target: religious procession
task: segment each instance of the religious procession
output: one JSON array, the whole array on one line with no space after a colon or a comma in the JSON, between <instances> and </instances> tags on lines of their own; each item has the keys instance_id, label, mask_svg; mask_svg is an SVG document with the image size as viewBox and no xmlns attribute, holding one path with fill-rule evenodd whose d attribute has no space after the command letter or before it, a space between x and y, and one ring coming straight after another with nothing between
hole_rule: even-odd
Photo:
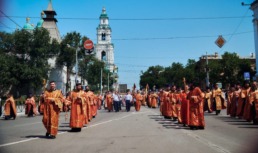
<instances>
[{"instance_id":1,"label":"religious procession","mask_svg":"<svg viewBox=\"0 0 258 153\"><path fill-rule=\"evenodd\" d=\"M186 126L193 130L201 129L205 129L205 125L204 112L211 113L215 112L215 115L220 115L222 109L226 109L227 115L235 118L244 119L248 122L251 122L256 125L258 124L258 94L257 85L256 81L250 82L246 80L243 84L237 83L231 86L226 90L222 90L216 82L212 88L201 89L197 83L186 84L185 79L183 79L184 87L182 88L175 85L167 86L167 88L163 88L156 92L148 90L148 84L144 91L140 91L134 92L134 88L131 96L130 89L122 100L116 91L113 95L109 92L105 95L107 103L107 107L109 111L113 111L113 103L116 112L121 110L121 103L119 103L120 99L126 104L126 110L129 111L131 106L134 106L136 112L140 111L141 106L148 106L148 108L154 108L154 109L159 107L161 115L166 119L171 119L179 124ZM116 102L120 106L116 108ZM114 96L116 100L113 100Z\"/></svg>"},{"instance_id":2,"label":"religious procession","mask_svg":"<svg viewBox=\"0 0 258 153\"><path fill-rule=\"evenodd\" d=\"M71 132L80 132L82 127L88 124L91 120L97 116L97 111L101 106L101 102L102 98L101 95L96 95L86 87L85 92L82 88L81 82L76 84L76 88L65 96L64 97L62 91L56 89L56 85L54 81L49 82L49 88L41 94L38 107L38 111L36 104L35 99L30 92L25 103L25 113L28 117L32 117L36 115L44 115L42 120L43 124L46 129L46 137L53 139L55 138L58 132L59 120L59 115L61 111L66 112L65 117L68 118L68 112L70 112L70 124ZM12 95L8 93L7 99L4 105L4 116L5 120L15 119L17 114L15 101Z\"/></svg>"},{"instance_id":3,"label":"religious procession","mask_svg":"<svg viewBox=\"0 0 258 153\"><path fill-rule=\"evenodd\" d=\"M96 94L87 87L83 90L81 83L77 83L75 89L64 96L61 90L57 90L54 80L49 83L49 87L40 97L38 109L33 95L30 92L25 103L25 114L29 117L41 114L43 117L42 121L46 131L46 137L53 139L55 139L58 132L59 120L59 115L61 111L66 112L65 117L68 120L68 112L70 112L70 120L69 127L71 128L71 132L80 132L82 128L90 123L92 119L97 116L97 111L103 108L109 112L117 112L122 111L122 107L125 107L125 111L130 112L132 105L135 109L135 112L139 112L143 106L152 109L159 108L160 114L162 116L166 119L174 121L183 126L188 127L192 130L205 129L205 125L204 112L211 113L215 112L216 115L219 115L222 109L226 109L227 115L235 118L244 119L248 122L258 125L258 95L257 84L255 81L251 83L249 81L245 81L242 86L238 83L232 86L227 90L223 91L216 83L212 88L207 88L203 90L199 87L197 83L193 83L187 84L184 78L183 80L184 86L182 88L175 85L168 86L157 91L149 91L148 83L143 91L136 90L134 86L131 92L128 88L127 93L121 94L117 91L112 92L108 91L102 96L101 94ZM17 111L16 110L15 101L12 95L8 94L7 99L4 105L4 114L5 120L15 119Z\"/></svg>"}]
</instances>

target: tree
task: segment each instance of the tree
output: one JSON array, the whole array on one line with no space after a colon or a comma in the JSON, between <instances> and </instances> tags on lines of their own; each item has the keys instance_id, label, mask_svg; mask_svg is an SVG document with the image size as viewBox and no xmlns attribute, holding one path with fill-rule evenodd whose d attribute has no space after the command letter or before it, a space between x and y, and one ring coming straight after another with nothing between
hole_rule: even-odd
<instances>
[{"instance_id":1,"label":"tree","mask_svg":"<svg viewBox=\"0 0 258 153\"><path fill-rule=\"evenodd\" d=\"M251 62L247 59L242 59L239 64L239 70L238 77L242 83L244 81L244 77L243 76L245 72L249 72L250 74L250 79L253 80L251 79L255 76L256 72L254 69L255 68L251 66Z\"/></svg>"},{"instance_id":2,"label":"tree","mask_svg":"<svg viewBox=\"0 0 258 153\"><path fill-rule=\"evenodd\" d=\"M107 82L107 75L108 71L105 71L105 63L96 59L94 55L86 55L82 61L80 63L79 71L80 71L82 78L87 80L88 81L88 85L90 86L92 90L98 90L100 87L100 82L101 70L102 68L103 76L102 85L106 84Z\"/></svg>"},{"instance_id":3,"label":"tree","mask_svg":"<svg viewBox=\"0 0 258 153\"><path fill-rule=\"evenodd\" d=\"M13 35L8 33L2 32L0 32L0 71L0 97L1 97L6 94L7 90L8 92L12 86L12 84L16 84L17 82L16 78L13 76L10 70L11 66L15 63L15 58L9 54L8 55L9 51L14 50L14 46Z\"/></svg>"},{"instance_id":4,"label":"tree","mask_svg":"<svg viewBox=\"0 0 258 153\"><path fill-rule=\"evenodd\" d=\"M47 30L43 28L38 28L32 31L20 30L16 30L14 33L8 34L1 32L0 37L1 35L0 43L1 57L2 57L0 65L4 68L0 72L4 73L0 80L1 84L0 86L5 86L6 91L11 87L15 88L23 94L27 94L28 91L34 92L38 88L42 87L42 80L47 78L47 74L49 70L48 59L56 54L59 50L58 44L56 40L51 41L49 34ZM2 83L3 82L7 82L8 84ZM3 58L9 59L7 60Z\"/></svg>"},{"instance_id":5,"label":"tree","mask_svg":"<svg viewBox=\"0 0 258 153\"><path fill-rule=\"evenodd\" d=\"M68 92L69 87L70 75L72 72L73 67L75 66L76 60L76 51L78 48L80 49L78 53L79 54L84 51L82 49L80 46L81 46L81 37L80 33L74 32L70 32L72 33L67 33L64 37L60 45L60 50L61 50L57 58L56 62L59 67L67 66L67 74L66 87Z\"/></svg>"},{"instance_id":6,"label":"tree","mask_svg":"<svg viewBox=\"0 0 258 153\"><path fill-rule=\"evenodd\" d=\"M200 69L198 66L196 61L192 59L188 59L188 61L185 67L184 72L184 76L186 80L186 82L190 83L196 81L200 82L200 80L203 80L205 78L204 73L205 72L199 71L197 70Z\"/></svg>"},{"instance_id":7,"label":"tree","mask_svg":"<svg viewBox=\"0 0 258 153\"><path fill-rule=\"evenodd\" d=\"M171 85L175 85L180 86L182 85L182 80L184 76L185 78L184 68L182 64L181 63L177 63L173 62L171 66L167 68L165 68L164 75L166 79L166 82Z\"/></svg>"},{"instance_id":8,"label":"tree","mask_svg":"<svg viewBox=\"0 0 258 153\"><path fill-rule=\"evenodd\" d=\"M171 66L163 68L162 72L157 74L157 72L161 70L156 67L152 66L148 68L148 70L142 73L140 77L140 82L141 86L145 86L147 83L151 86L156 83L160 87L164 87L165 85L169 85L174 84L178 86L182 86L182 78L185 77L188 83L192 82L196 82L202 87L206 87L206 72L209 71L209 81L211 86L220 81L224 86L229 83L234 84L238 82L243 82L244 78L243 77L244 72L250 72L251 81L253 77L256 73L254 70L254 65L251 65L250 59L240 59L238 55L234 53L225 52L222 56L222 58L215 58L208 61L208 67L203 59L197 62L195 60L189 59L185 67L180 63L172 63Z\"/></svg>"},{"instance_id":9,"label":"tree","mask_svg":"<svg viewBox=\"0 0 258 153\"><path fill-rule=\"evenodd\" d=\"M164 79L160 80L161 74L164 70L165 69L161 66L157 65L158 66L153 66L149 67L147 71L146 72L142 72L141 76L140 77L140 86L145 87L147 83L151 89L155 86L154 85L158 88L164 86L162 85L166 82L162 82L164 81Z\"/></svg>"},{"instance_id":10,"label":"tree","mask_svg":"<svg viewBox=\"0 0 258 153\"><path fill-rule=\"evenodd\" d=\"M223 73L223 68L220 62L218 61L220 60L211 60L213 61L209 61L208 68L209 66L209 79L210 85L212 85L218 82L221 82L221 80Z\"/></svg>"}]
</instances>

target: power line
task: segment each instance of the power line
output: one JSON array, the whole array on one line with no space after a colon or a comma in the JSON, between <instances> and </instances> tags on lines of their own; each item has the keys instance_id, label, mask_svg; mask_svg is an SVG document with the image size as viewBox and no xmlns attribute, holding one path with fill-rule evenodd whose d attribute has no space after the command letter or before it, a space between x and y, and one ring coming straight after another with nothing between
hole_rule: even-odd
<instances>
[{"instance_id":1,"label":"power line","mask_svg":"<svg viewBox=\"0 0 258 153\"><path fill-rule=\"evenodd\" d=\"M226 17L189 17L171 18L109 18L109 20L120 21L164 21L181 20L209 20L226 19L232 19L247 18L251 18L252 16L230 16ZM70 17L57 17L57 19L72 20L99 20L99 18L88 18ZM17 18L26 18L26 16L10 16L8 17ZM29 17L31 18L35 18L39 19L41 17ZM6 15L2 17L7 17Z\"/></svg>"},{"instance_id":2,"label":"power line","mask_svg":"<svg viewBox=\"0 0 258 153\"><path fill-rule=\"evenodd\" d=\"M13 28L6 26L0 26L0 27L10 29L12 30L17 28Z\"/></svg>"},{"instance_id":3,"label":"power line","mask_svg":"<svg viewBox=\"0 0 258 153\"><path fill-rule=\"evenodd\" d=\"M0 26L1 27L7 28L10 29L15 29L17 28L12 28L8 26L2 22L0 20L0 24L4 25L2 26Z\"/></svg>"},{"instance_id":4,"label":"power line","mask_svg":"<svg viewBox=\"0 0 258 153\"><path fill-rule=\"evenodd\" d=\"M230 38L228 39L228 43L235 34L239 28L242 23L244 18L248 12L249 8L248 8L243 17L243 19L242 17L239 23L236 28L230 36Z\"/></svg>"},{"instance_id":5,"label":"power line","mask_svg":"<svg viewBox=\"0 0 258 153\"><path fill-rule=\"evenodd\" d=\"M164 40L179 39L185 39L200 38L205 38L214 37L218 37L218 35L205 35L201 36L183 36L169 37L149 38L125 38L111 39L115 41L120 40ZM244 34L248 33L252 33L254 31L245 31L247 32L243 32L235 33L235 32L231 34L225 34L222 36L230 36Z\"/></svg>"},{"instance_id":6,"label":"power line","mask_svg":"<svg viewBox=\"0 0 258 153\"><path fill-rule=\"evenodd\" d=\"M147 20L152 21L156 21L171 20L205 20L212 19L210 20L219 19L232 19L241 18L243 17L236 16L234 17L194 17L190 18L186 17L176 18L137 18L139 19L133 18L126 18L128 19L124 18L125 19L121 18L113 19L112 18L109 20L135 20L133 21L138 20L141 21L139 20L149 21ZM247 16L246 18L248 18Z\"/></svg>"},{"instance_id":7,"label":"power line","mask_svg":"<svg viewBox=\"0 0 258 153\"><path fill-rule=\"evenodd\" d=\"M0 11L4 16L5 17L6 17L19 27L22 28L20 25L8 16L1 10Z\"/></svg>"}]
</instances>

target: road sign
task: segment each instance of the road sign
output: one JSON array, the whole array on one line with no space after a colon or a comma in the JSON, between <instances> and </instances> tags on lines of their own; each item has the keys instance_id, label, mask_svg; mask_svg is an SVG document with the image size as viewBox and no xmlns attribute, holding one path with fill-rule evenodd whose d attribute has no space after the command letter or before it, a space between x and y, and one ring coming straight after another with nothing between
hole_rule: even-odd
<instances>
[{"instance_id":1,"label":"road sign","mask_svg":"<svg viewBox=\"0 0 258 153\"><path fill-rule=\"evenodd\" d=\"M88 39L88 41L87 39L84 43L84 48L87 50L91 50L92 49L94 45L92 41Z\"/></svg>"},{"instance_id":2,"label":"road sign","mask_svg":"<svg viewBox=\"0 0 258 153\"><path fill-rule=\"evenodd\" d=\"M216 39L215 44L219 47L221 48L226 42L226 40L221 36L223 35L218 35L220 36Z\"/></svg>"},{"instance_id":3,"label":"road sign","mask_svg":"<svg viewBox=\"0 0 258 153\"><path fill-rule=\"evenodd\" d=\"M250 80L250 72L244 72L244 80Z\"/></svg>"}]
</instances>

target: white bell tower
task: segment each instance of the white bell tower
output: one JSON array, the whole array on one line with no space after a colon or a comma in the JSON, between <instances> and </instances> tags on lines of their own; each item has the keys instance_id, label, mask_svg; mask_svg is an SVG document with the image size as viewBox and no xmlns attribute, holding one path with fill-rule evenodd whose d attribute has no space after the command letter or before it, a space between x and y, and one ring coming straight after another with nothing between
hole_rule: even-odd
<instances>
[{"instance_id":1,"label":"white bell tower","mask_svg":"<svg viewBox=\"0 0 258 153\"><path fill-rule=\"evenodd\" d=\"M102 12L99 18L100 19L100 23L98 27L97 28L97 44L95 45L96 57L98 59L106 63L106 66L109 71L112 72L114 71L114 46L112 42L111 41L111 33L112 31L110 26L109 25L109 19L105 9L103 6Z\"/></svg>"}]
</instances>

